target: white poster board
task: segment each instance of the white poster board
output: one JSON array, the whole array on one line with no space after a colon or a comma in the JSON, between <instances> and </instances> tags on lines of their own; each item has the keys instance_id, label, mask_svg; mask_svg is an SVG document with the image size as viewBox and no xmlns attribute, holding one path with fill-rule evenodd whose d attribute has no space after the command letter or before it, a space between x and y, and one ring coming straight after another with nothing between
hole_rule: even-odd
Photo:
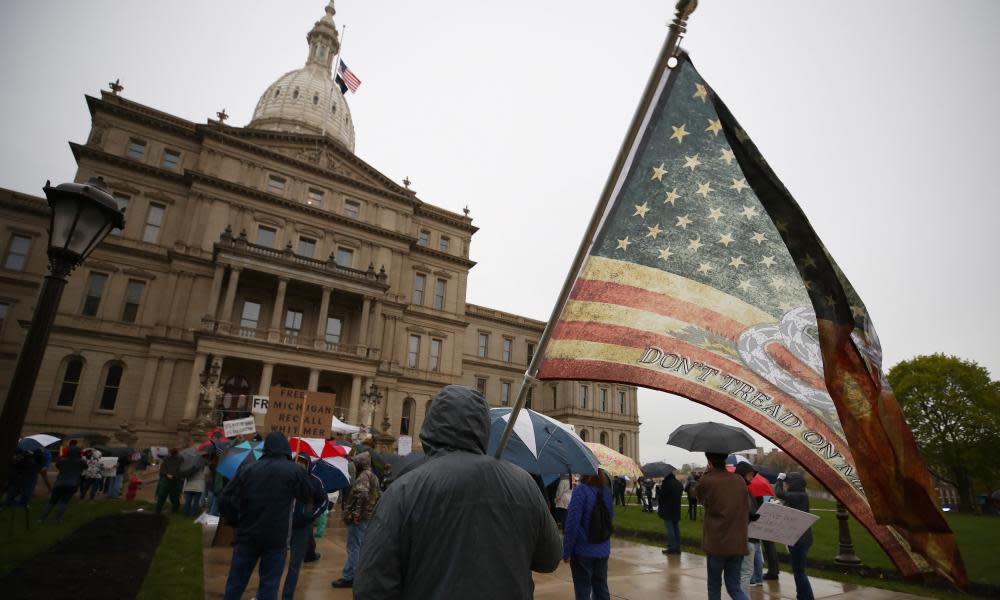
<instances>
[{"instance_id":1,"label":"white poster board","mask_svg":"<svg viewBox=\"0 0 1000 600\"><path fill-rule=\"evenodd\" d=\"M267 414L269 401L269 397L267 396L255 395L251 397L251 414Z\"/></svg>"},{"instance_id":2,"label":"white poster board","mask_svg":"<svg viewBox=\"0 0 1000 600\"><path fill-rule=\"evenodd\" d=\"M412 451L412 436L400 436L398 439L398 454L401 456L409 455Z\"/></svg>"},{"instance_id":3,"label":"white poster board","mask_svg":"<svg viewBox=\"0 0 1000 600\"><path fill-rule=\"evenodd\" d=\"M256 433L256 423L254 417L246 417L246 418L224 421L223 422L224 433L227 438L232 438L236 436Z\"/></svg>"},{"instance_id":4,"label":"white poster board","mask_svg":"<svg viewBox=\"0 0 1000 600\"><path fill-rule=\"evenodd\" d=\"M748 537L763 540L772 541L792 546L812 524L818 520L818 516L779 504L773 503L765 503L758 510L759 519L749 524Z\"/></svg>"},{"instance_id":5,"label":"white poster board","mask_svg":"<svg viewBox=\"0 0 1000 600\"><path fill-rule=\"evenodd\" d=\"M102 470L115 470L117 466L118 462L118 457L102 457L100 460Z\"/></svg>"}]
</instances>

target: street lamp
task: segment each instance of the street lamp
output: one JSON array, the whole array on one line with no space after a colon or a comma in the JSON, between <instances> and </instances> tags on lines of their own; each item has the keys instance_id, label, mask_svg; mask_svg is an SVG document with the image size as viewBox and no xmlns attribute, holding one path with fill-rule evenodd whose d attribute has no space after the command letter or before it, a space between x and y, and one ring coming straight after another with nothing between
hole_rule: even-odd
<instances>
[{"instance_id":1,"label":"street lamp","mask_svg":"<svg viewBox=\"0 0 1000 600\"><path fill-rule=\"evenodd\" d=\"M378 387L373 381L367 393L361 393L367 403L371 404L371 411L369 428L374 428L374 417L377 406L381 403L383 396Z\"/></svg>"},{"instance_id":2,"label":"street lamp","mask_svg":"<svg viewBox=\"0 0 1000 600\"><path fill-rule=\"evenodd\" d=\"M47 180L44 190L50 209L49 240L48 252L49 268L40 291L33 316L16 365L0 421L0 483L7 480L10 458L16 447L58 306L69 274L82 262L113 228L123 228L124 217L100 176L89 180L86 184L64 183L53 188Z\"/></svg>"}]
</instances>

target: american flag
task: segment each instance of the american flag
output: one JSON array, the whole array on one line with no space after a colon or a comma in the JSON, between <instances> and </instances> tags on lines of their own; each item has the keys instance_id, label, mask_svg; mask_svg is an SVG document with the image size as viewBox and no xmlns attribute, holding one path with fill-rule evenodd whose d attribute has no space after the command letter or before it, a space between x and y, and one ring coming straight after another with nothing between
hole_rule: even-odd
<instances>
[{"instance_id":1,"label":"american flag","mask_svg":"<svg viewBox=\"0 0 1000 600\"><path fill-rule=\"evenodd\" d=\"M872 533L906 576L933 568L953 581L964 580L958 549L940 512L909 492L903 501L890 490L932 490L926 470L904 421L890 421L902 430L885 436L861 431L842 406L897 406L887 385L878 388L880 349L863 304L818 240L804 215L717 96L683 54L677 67L662 75L641 130L634 140L593 243L545 346L537 376L541 379L591 380L629 383L678 394L721 411L746 424L782 448L829 488ZM871 359L866 366L840 364L841 356L864 356ZM892 464L885 456L908 457L904 465ZM864 390L845 401L845 389ZM838 363L824 365L830 348ZM908 439L894 448L885 439ZM835 344L833 331L846 332Z\"/></svg>"},{"instance_id":2,"label":"american flag","mask_svg":"<svg viewBox=\"0 0 1000 600\"><path fill-rule=\"evenodd\" d=\"M337 68L338 74L351 91L352 93L356 93L361 84L361 80L352 72L342 60L340 60Z\"/></svg>"}]
</instances>

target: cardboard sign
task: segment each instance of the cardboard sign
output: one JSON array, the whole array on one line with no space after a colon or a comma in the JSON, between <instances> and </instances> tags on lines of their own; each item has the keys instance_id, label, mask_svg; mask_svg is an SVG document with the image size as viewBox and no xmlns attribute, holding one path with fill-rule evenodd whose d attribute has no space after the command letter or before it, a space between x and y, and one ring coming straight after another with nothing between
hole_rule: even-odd
<instances>
[{"instance_id":1,"label":"cardboard sign","mask_svg":"<svg viewBox=\"0 0 1000 600\"><path fill-rule=\"evenodd\" d=\"M332 419L336 402L336 394L279 387L271 387L268 402L268 406L265 423L265 432L280 431L288 437L327 438L330 434Z\"/></svg>"},{"instance_id":2,"label":"cardboard sign","mask_svg":"<svg viewBox=\"0 0 1000 600\"><path fill-rule=\"evenodd\" d=\"M223 421L224 434L228 438L232 438L240 435L253 434L257 431L254 417L247 417L245 418Z\"/></svg>"},{"instance_id":3,"label":"cardboard sign","mask_svg":"<svg viewBox=\"0 0 1000 600\"><path fill-rule=\"evenodd\" d=\"M269 396L264 396L255 395L251 397L251 414L267 414L269 403Z\"/></svg>"},{"instance_id":4,"label":"cardboard sign","mask_svg":"<svg viewBox=\"0 0 1000 600\"><path fill-rule=\"evenodd\" d=\"M749 524L748 537L791 545L795 544L801 536L819 517L815 515L775 503L765 503L758 510L759 519Z\"/></svg>"}]
</instances>

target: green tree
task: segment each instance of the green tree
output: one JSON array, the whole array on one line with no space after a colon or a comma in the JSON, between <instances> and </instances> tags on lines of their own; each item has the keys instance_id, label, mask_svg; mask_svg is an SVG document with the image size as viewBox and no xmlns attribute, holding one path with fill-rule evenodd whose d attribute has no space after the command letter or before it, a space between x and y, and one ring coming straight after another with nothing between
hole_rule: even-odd
<instances>
[{"instance_id":1,"label":"green tree","mask_svg":"<svg viewBox=\"0 0 1000 600\"><path fill-rule=\"evenodd\" d=\"M973 494L975 484L992 485L1000 472L1000 463L997 444L1000 439L1000 382L991 380L988 370L974 362L940 354L934 354L900 362L889 371L888 378L926 461L933 474L940 479L955 486L959 494L961 510L970 510L974 507Z\"/></svg>"}]
</instances>

